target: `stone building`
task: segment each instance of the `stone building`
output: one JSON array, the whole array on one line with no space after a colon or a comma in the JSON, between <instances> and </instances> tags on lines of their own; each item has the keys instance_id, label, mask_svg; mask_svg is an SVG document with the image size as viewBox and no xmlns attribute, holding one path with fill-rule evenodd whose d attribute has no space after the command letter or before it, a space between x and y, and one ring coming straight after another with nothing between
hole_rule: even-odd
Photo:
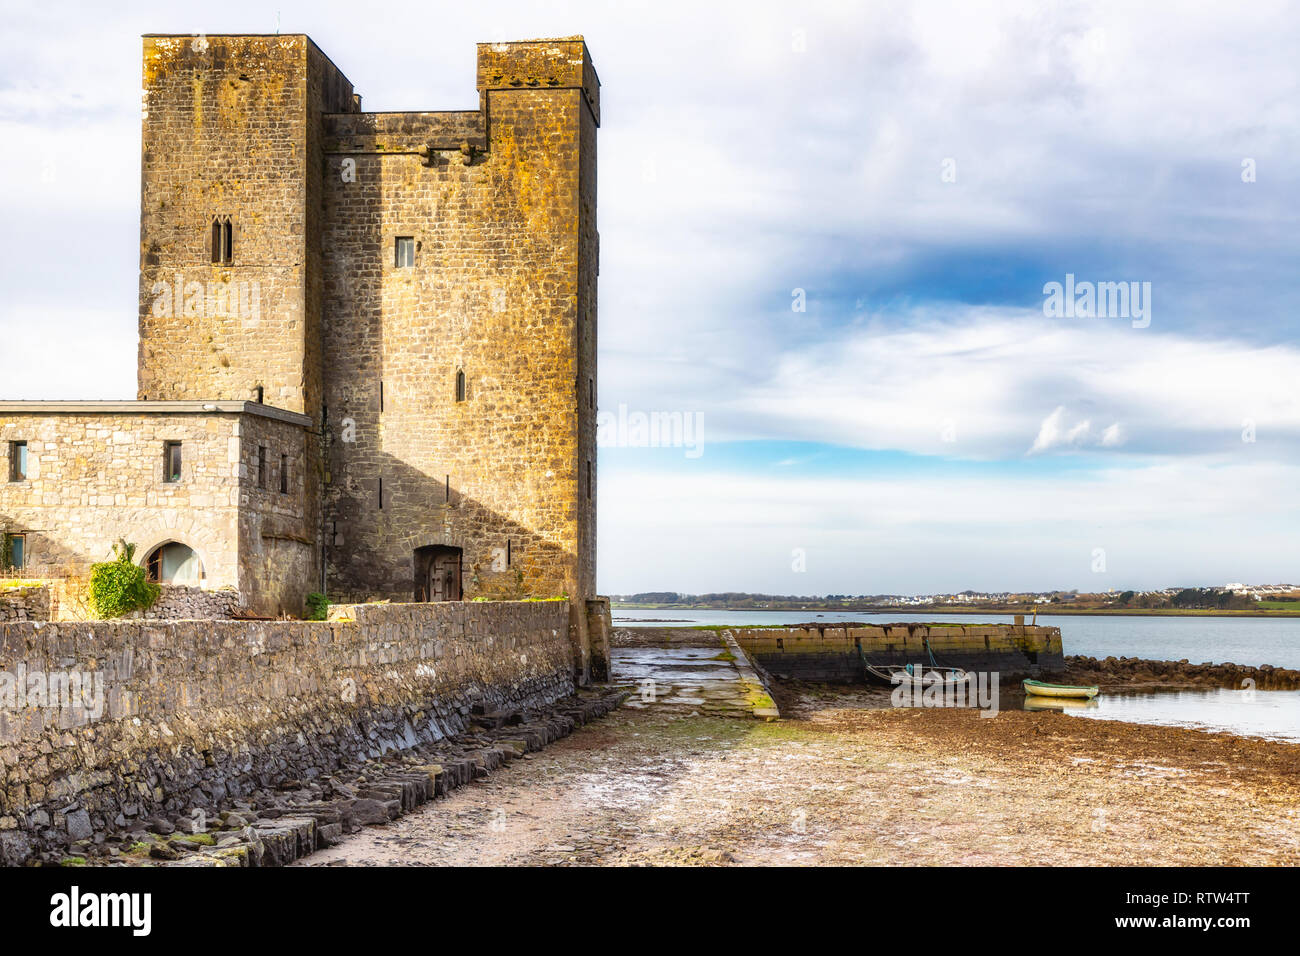
<instances>
[{"instance_id":1,"label":"stone building","mask_svg":"<svg viewBox=\"0 0 1300 956\"><path fill-rule=\"evenodd\" d=\"M160 581L237 591L241 614L300 615L306 594L320 590L336 601L568 597L583 670L588 668L588 613L603 614L595 585L596 447L596 131L599 124L599 81L582 37L478 45L475 111L364 113L351 81L304 35L145 36L137 401L133 402L0 402L0 523L7 560L28 577L72 575L105 558L118 537L138 544L137 558Z\"/></svg>"}]
</instances>

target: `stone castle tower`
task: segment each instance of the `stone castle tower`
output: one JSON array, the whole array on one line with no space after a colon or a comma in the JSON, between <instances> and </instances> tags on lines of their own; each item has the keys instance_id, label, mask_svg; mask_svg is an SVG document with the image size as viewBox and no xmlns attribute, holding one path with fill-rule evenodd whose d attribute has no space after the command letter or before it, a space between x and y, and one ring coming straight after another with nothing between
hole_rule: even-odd
<instances>
[{"instance_id":1,"label":"stone castle tower","mask_svg":"<svg viewBox=\"0 0 1300 956\"><path fill-rule=\"evenodd\" d=\"M231 448L231 460L247 485L216 497L239 510L238 585L263 610L293 605L306 590L323 590L335 601L569 597L587 668L584 601L599 609L595 586L596 446L596 133L599 122L599 81L582 37L478 45L476 111L364 112L351 83L305 35L145 36L137 411L151 415L282 410L275 428L300 429L292 438ZM64 414L70 410L6 404L13 415ZM186 467L196 453L187 432Z\"/></svg>"}]
</instances>

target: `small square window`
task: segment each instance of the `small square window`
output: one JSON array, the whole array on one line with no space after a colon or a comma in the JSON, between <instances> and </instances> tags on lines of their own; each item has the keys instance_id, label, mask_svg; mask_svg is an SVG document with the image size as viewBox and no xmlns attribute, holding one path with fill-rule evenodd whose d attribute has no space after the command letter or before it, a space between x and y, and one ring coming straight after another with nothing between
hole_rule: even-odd
<instances>
[{"instance_id":1,"label":"small square window","mask_svg":"<svg viewBox=\"0 0 1300 956\"><path fill-rule=\"evenodd\" d=\"M395 268L410 268L414 267L415 249L415 241L413 237L397 237L395 243Z\"/></svg>"},{"instance_id":2,"label":"small square window","mask_svg":"<svg viewBox=\"0 0 1300 956\"><path fill-rule=\"evenodd\" d=\"M5 553L0 554L0 569L7 569L18 571L26 569L26 534L7 534L0 540L0 544L3 544Z\"/></svg>"},{"instance_id":3,"label":"small square window","mask_svg":"<svg viewBox=\"0 0 1300 956\"><path fill-rule=\"evenodd\" d=\"M9 481L25 481L27 477L27 441L11 441L9 445Z\"/></svg>"},{"instance_id":4,"label":"small square window","mask_svg":"<svg viewBox=\"0 0 1300 956\"><path fill-rule=\"evenodd\" d=\"M173 483L181 481L182 471L182 442L166 442L164 450L164 482Z\"/></svg>"}]
</instances>

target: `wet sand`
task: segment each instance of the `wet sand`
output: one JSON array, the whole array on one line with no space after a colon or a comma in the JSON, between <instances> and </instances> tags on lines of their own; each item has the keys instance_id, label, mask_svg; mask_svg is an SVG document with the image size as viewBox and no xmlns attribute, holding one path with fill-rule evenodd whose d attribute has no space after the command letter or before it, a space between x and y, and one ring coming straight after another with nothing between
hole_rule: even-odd
<instances>
[{"instance_id":1,"label":"wet sand","mask_svg":"<svg viewBox=\"0 0 1300 956\"><path fill-rule=\"evenodd\" d=\"M899 710L882 708L879 690L789 685L776 689L785 719L772 723L626 707L547 748L386 826L369 828L294 865L919 865L952 864L1032 865L1300 865L1300 746L1194 730L1087 719L1051 712L1003 711L991 719L969 710Z\"/></svg>"}]
</instances>

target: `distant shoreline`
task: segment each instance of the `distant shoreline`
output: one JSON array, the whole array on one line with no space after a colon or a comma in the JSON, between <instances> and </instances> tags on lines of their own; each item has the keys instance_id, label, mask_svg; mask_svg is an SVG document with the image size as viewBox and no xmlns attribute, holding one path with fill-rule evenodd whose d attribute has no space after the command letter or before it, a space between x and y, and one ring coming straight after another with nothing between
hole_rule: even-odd
<instances>
[{"instance_id":1,"label":"distant shoreline","mask_svg":"<svg viewBox=\"0 0 1300 956\"><path fill-rule=\"evenodd\" d=\"M1123 609L1101 608L1049 609L1043 606L1028 608L973 607L969 608L920 606L902 607L859 606L838 608L812 607L764 608L714 606L625 604L611 601L611 610L664 611L712 611L723 612L841 614L909 614L914 612L918 615L943 614L990 614L1011 615L1022 614L1029 618L1036 613L1040 616L1184 616L1286 618L1300 617L1300 602L1295 610L1270 609L1246 610L1164 608L1160 609Z\"/></svg>"}]
</instances>

